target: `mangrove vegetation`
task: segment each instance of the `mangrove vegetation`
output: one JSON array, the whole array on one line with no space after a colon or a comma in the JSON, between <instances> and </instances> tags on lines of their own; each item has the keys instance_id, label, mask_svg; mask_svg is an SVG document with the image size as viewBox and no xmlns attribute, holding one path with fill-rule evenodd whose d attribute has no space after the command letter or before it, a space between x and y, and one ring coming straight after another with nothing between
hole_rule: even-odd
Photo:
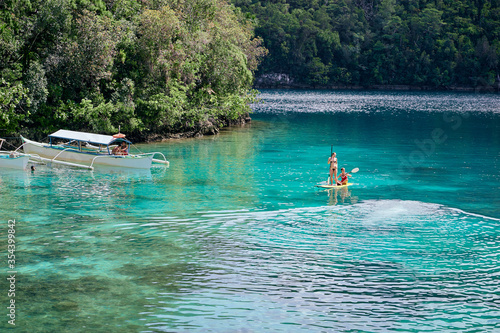
<instances>
[{"instance_id":1,"label":"mangrove vegetation","mask_svg":"<svg viewBox=\"0 0 500 333\"><path fill-rule=\"evenodd\" d=\"M158 138L171 133L191 131L208 122L216 131L218 126L243 116L249 111L249 103L256 97L252 87L254 73L266 51L260 38L254 38L254 22L228 2L217 0L1 0L0 8L0 135L28 134L40 138L60 128L111 134L119 130L141 140Z\"/></svg>"},{"instance_id":2,"label":"mangrove vegetation","mask_svg":"<svg viewBox=\"0 0 500 333\"><path fill-rule=\"evenodd\" d=\"M269 0L232 0L241 10L257 19L256 35L262 37L269 54L264 60L257 74L264 83L266 78L271 83L286 84L293 83L318 87L332 85L358 85L367 87L377 85L408 85L433 89L446 89L452 87L498 87L500 68L499 64L500 50L500 0Z\"/></svg>"}]
</instances>

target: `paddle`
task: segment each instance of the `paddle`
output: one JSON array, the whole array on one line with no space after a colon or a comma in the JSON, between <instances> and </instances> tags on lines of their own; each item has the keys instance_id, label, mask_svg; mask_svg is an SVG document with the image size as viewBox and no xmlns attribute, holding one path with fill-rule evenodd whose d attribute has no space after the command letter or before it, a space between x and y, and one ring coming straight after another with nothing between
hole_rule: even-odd
<instances>
[{"instance_id":1,"label":"paddle","mask_svg":"<svg viewBox=\"0 0 500 333\"><path fill-rule=\"evenodd\" d=\"M330 174L328 174L328 178L327 179L326 184L329 184L330 182ZM331 145L331 149L330 158L333 153L333 145Z\"/></svg>"},{"instance_id":2,"label":"paddle","mask_svg":"<svg viewBox=\"0 0 500 333\"><path fill-rule=\"evenodd\" d=\"M347 174L350 174L357 173L359 170L359 168L355 168L351 170L352 171Z\"/></svg>"}]
</instances>

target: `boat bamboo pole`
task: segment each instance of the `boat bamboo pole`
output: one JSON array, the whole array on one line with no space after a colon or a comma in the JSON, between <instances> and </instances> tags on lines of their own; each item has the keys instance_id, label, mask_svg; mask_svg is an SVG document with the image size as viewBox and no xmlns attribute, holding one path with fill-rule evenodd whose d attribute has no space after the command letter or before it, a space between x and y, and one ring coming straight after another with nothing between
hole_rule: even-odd
<instances>
[{"instance_id":1,"label":"boat bamboo pole","mask_svg":"<svg viewBox=\"0 0 500 333\"><path fill-rule=\"evenodd\" d=\"M62 161L52 159L44 158L39 156L35 157L43 161L48 162L64 165L77 167L84 168L92 170L94 170L94 167L80 164Z\"/></svg>"},{"instance_id":2,"label":"boat bamboo pole","mask_svg":"<svg viewBox=\"0 0 500 333\"><path fill-rule=\"evenodd\" d=\"M169 161L156 159L151 160L156 163L164 164L168 166L169 166Z\"/></svg>"},{"instance_id":3,"label":"boat bamboo pole","mask_svg":"<svg viewBox=\"0 0 500 333\"><path fill-rule=\"evenodd\" d=\"M150 154L153 154L153 157L157 154L161 155L163 158L163 160L153 158L152 161L153 162L161 164L165 164L168 168L169 166L169 161L166 160L166 158L163 153L159 152L148 153Z\"/></svg>"}]
</instances>

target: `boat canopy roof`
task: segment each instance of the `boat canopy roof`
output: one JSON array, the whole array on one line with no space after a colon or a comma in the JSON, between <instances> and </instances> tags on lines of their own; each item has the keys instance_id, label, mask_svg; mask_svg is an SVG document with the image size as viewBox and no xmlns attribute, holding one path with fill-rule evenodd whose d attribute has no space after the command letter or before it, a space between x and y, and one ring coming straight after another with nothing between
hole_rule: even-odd
<instances>
[{"instance_id":1,"label":"boat canopy roof","mask_svg":"<svg viewBox=\"0 0 500 333\"><path fill-rule=\"evenodd\" d=\"M109 145L116 141L117 142L124 141L131 145L131 142L123 138L116 138L110 135L95 134L91 133L74 131L66 130L58 130L58 131L49 135L49 138L56 138L86 142L94 144Z\"/></svg>"}]
</instances>

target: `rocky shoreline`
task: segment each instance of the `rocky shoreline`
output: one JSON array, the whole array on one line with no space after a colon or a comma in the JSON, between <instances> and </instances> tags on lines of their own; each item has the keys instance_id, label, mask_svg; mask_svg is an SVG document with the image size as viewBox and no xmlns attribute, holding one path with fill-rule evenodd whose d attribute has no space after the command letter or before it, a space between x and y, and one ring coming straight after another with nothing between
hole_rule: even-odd
<instances>
[{"instance_id":1,"label":"rocky shoreline","mask_svg":"<svg viewBox=\"0 0 500 333\"><path fill-rule=\"evenodd\" d=\"M244 125L251 122L251 118L249 113L245 113L238 118L233 120L229 119L220 119L208 118L207 120L197 123L194 127L188 128L184 131L174 132L176 133L171 133L151 134L139 140L140 141L151 143L152 142L159 142L174 139L183 139L188 138L201 137L207 135L215 135L219 133L221 129L226 127L233 126L238 126Z\"/></svg>"}]
</instances>

